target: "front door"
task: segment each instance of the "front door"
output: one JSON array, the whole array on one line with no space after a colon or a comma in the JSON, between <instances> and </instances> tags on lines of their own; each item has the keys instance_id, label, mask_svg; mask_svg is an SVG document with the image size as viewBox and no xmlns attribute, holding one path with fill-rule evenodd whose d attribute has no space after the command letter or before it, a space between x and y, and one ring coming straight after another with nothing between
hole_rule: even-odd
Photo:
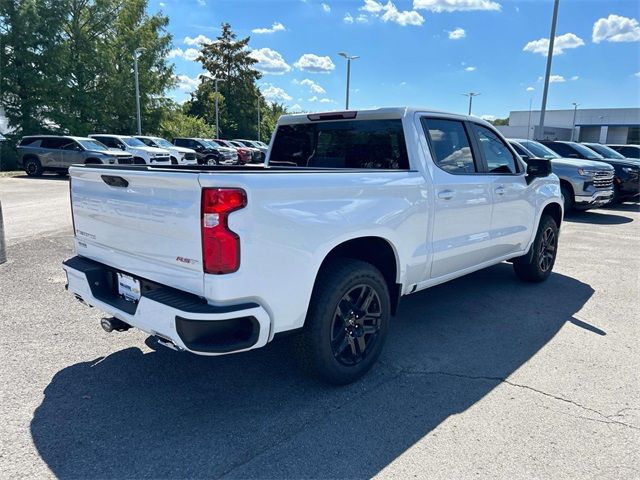
<instances>
[{"instance_id":1,"label":"front door","mask_svg":"<svg viewBox=\"0 0 640 480\"><path fill-rule=\"evenodd\" d=\"M481 164L471 147L468 129L464 122L451 118L426 116L421 119L432 160L427 164L433 183L434 207L434 215L432 227L432 262L430 278L434 279L464 270L482 263L490 259L491 238L490 234L492 207L491 181L481 173Z\"/></svg>"},{"instance_id":2,"label":"front door","mask_svg":"<svg viewBox=\"0 0 640 480\"><path fill-rule=\"evenodd\" d=\"M499 258L525 250L530 239L535 215L535 205L533 201L533 193L525 179L525 168L517 159L513 152L495 132L485 126L473 123L472 128L475 140L486 167L488 180L490 180L493 199L493 206L490 231L492 240L491 253L491 258Z\"/></svg>"}]
</instances>

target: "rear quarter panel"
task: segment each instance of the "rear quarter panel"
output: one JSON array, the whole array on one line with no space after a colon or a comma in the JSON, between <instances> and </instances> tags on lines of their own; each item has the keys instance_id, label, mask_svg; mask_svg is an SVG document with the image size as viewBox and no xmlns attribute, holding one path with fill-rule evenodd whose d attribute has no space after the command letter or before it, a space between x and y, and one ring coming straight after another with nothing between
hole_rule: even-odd
<instances>
[{"instance_id":1,"label":"rear quarter panel","mask_svg":"<svg viewBox=\"0 0 640 480\"><path fill-rule=\"evenodd\" d=\"M247 191L247 207L230 215L229 226L241 238L241 265L237 272L225 275L205 275L204 296L215 303L233 303L239 299L254 300L264 306L272 317L275 333L302 326L317 273L324 258L336 246L350 239L368 236L380 237L388 241L394 249L399 268L398 280L415 283L424 277L426 265L425 243L427 232L426 195L424 178L416 171L367 171L354 173L340 172L238 174L232 175L200 174L201 187L239 187Z\"/></svg>"}]
</instances>

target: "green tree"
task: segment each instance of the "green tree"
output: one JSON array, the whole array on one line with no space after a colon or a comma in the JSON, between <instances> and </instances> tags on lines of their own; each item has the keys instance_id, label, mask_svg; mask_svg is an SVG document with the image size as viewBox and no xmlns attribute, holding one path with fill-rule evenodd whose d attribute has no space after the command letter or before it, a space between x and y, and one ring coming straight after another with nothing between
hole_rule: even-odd
<instances>
[{"instance_id":1,"label":"green tree","mask_svg":"<svg viewBox=\"0 0 640 480\"><path fill-rule=\"evenodd\" d=\"M63 0L1 0L0 5L0 105L3 109L8 120L9 127L15 129L14 137L24 134L56 130L58 126L51 121L51 114L58 98L60 79L57 69L60 62L62 52L59 26L64 20L68 3Z\"/></svg>"},{"instance_id":2,"label":"green tree","mask_svg":"<svg viewBox=\"0 0 640 480\"><path fill-rule=\"evenodd\" d=\"M164 118L160 122L158 133L162 137L170 139L178 137L213 138L215 136L214 127L201 118L189 115L176 108L166 110Z\"/></svg>"},{"instance_id":3,"label":"green tree","mask_svg":"<svg viewBox=\"0 0 640 480\"><path fill-rule=\"evenodd\" d=\"M250 56L248 47L250 36L239 40L228 23L223 23L221 33L214 42L203 45L198 61L202 64L207 73L202 76L202 81L187 104L188 113L204 118L208 123L215 124L215 87L214 78L225 80L219 83L219 115L221 136L228 138L239 137L257 137L258 101L264 109L266 105L255 82L261 78L261 73L254 68L256 60Z\"/></svg>"}]
</instances>

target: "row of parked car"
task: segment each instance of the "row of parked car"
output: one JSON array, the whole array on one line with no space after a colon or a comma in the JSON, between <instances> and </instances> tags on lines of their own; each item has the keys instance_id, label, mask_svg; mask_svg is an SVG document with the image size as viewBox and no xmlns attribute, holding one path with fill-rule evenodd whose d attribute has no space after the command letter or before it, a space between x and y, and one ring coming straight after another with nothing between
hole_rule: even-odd
<instances>
[{"instance_id":1,"label":"row of parked car","mask_svg":"<svg viewBox=\"0 0 640 480\"><path fill-rule=\"evenodd\" d=\"M70 166L76 164L108 164L205 165L260 163L264 161L268 147L264 142L242 139L228 140L196 138L174 138L172 143L162 137L148 136L134 136L107 134L94 134L87 137L44 135L23 137L17 145L19 163L29 176L39 176L47 170L66 175Z\"/></svg>"},{"instance_id":2,"label":"row of parked car","mask_svg":"<svg viewBox=\"0 0 640 480\"><path fill-rule=\"evenodd\" d=\"M566 213L576 209L585 210L602 206L608 203L619 203L624 201L637 199L640 195L640 145L606 145L595 143L582 143L567 141L537 141L526 139L509 139L509 143L525 161L529 158L545 158L551 160L553 172L559 177Z\"/></svg>"}]
</instances>

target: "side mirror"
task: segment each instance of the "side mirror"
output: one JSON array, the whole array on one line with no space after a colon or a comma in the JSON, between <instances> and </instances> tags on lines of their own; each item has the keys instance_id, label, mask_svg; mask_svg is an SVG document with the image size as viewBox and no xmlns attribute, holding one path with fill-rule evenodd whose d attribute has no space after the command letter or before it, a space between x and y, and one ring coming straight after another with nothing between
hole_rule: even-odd
<instances>
[{"instance_id":1,"label":"side mirror","mask_svg":"<svg viewBox=\"0 0 640 480\"><path fill-rule=\"evenodd\" d=\"M527 178L526 176L527 183L531 183L535 178L540 178L549 176L552 172L552 165L551 160L547 159L537 158L529 158L526 163L527 163Z\"/></svg>"}]
</instances>

